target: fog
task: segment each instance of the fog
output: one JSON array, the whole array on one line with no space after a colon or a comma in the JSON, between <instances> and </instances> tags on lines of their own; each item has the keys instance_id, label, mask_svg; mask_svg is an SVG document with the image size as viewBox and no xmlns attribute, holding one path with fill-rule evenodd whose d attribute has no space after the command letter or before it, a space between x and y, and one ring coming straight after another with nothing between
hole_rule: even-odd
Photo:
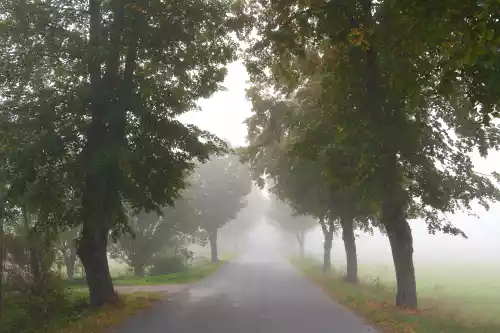
<instances>
[{"instance_id":1,"label":"fog","mask_svg":"<svg viewBox=\"0 0 500 333\"><path fill-rule=\"evenodd\" d=\"M496 204L487 212L479 206L475 210L480 218L473 217L466 214L458 214L454 216L449 216L450 221L465 232L468 239L458 236L453 236L440 233L429 235L425 223L421 220L411 220L410 224L414 239L414 257L416 264L433 263L465 263L469 264L480 263L490 263L494 265L500 265L500 225L498 217L500 213L500 205ZM377 231L373 236L365 233L357 232L358 237L356 241L360 263L392 263L392 258L388 240L386 236ZM322 255L322 248L323 236L320 230L316 229L308 234L306 240L306 250L311 254ZM345 259L345 255L342 241L338 236L332 250L332 259L336 261Z\"/></svg>"}]
</instances>

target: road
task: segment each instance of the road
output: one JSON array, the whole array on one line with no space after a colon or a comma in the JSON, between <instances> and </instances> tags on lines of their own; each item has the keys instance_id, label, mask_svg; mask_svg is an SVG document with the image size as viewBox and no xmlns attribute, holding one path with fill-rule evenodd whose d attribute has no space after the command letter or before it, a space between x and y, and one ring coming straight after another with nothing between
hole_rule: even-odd
<instances>
[{"instance_id":1,"label":"road","mask_svg":"<svg viewBox=\"0 0 500 333\"><path fill-rule=\"evenodd\" d=\"M375 332L375 330L364 324L362 320L324 295L321 289L311 283L284 259L277 255L269 255L269 252L255 250L242 255L225 265L215 274L189 287L174 293L165 300L156 304L152 309L131 320L115 331L119 333L329 333L356 333Z\"/></svg>"}]
</instances>

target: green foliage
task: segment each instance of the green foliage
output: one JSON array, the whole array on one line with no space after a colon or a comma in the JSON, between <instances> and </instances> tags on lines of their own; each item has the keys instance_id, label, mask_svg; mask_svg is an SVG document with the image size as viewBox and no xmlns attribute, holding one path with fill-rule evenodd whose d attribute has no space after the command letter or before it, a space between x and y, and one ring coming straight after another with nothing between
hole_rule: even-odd
<instances>
[{"instance_id":1,"label":"green foliage","mask_svg":"<svg viewBox=\"0 0 500 333\"><path fill-rule=\"evenodd\" d=\"M252 186L252 190L245 198L246 202L246 206L239 211L234 219L229 222L220 229L221 240L228 242L232 242L232 245L237 247L238 242L242 240L249 232L261 222L266 210L268 209L268 200L263 195L260 189L256 186Z\"/></svg>"},{"instance_id":2,"label":"green foliage","mask_svg":"<svg viewBox=\"0 0 500 333\"><path fill-rule=\"evenodd\" d=\"M488 199L497 199L499 194L487 178L473 172L469 154L476 146L484 154L491 148L498 148L498 127L484 128L474 122L473 105L463 90L456 90L453 96L441 94L435 86L435 77L429 73L440 73L434 58L417 58L428 50L429 44L414 44L402 38L427 38L419 29L409 36L408 15L396 15L394 20L387 19L385 14L406 6L387 1L372 6L373 12L367 13L364 8L372 2L359 1L359 6L344 4L326 8L319 2L279 1L275 5L270 1L257 8L251 1L247 9L262 39L254 42L248 52L248 65L254 82L261 82L248 92L256 114L248 120L250 145L249 152L259 152L259 157L271 160L281 153L270 150L278 145L272 141L282 142L284 154L317 161L319 168L315 174L324 176L327 184L340 191L340 196L363 205L361 209L373 213L378 211L377 205L388 192L387 187L392 184L395 198L406 198L411 211L427 221L431 232L435 230L458 233L438 212L454 212L462 208L469 209L471 200L478 199L485 206ZM264 90L270 85L290 93L288 98L278 94L270 95ZM378 90L374 97L366 94L367 85ZM392 153L398 156L394 165L385 164ZM364 41L358 42L351 40L354 32ZM410 13L418 10L418 5L412 2ZM456 129L456 135L450 136L448 131ZM360 47L365 42L369 45L368 49ZM374 64L369 67L367 61L374 60ZM296 77L292 81L286 74ZM372 20L379 20L379 24L374 24ZM264 146L270 149L263 153Z\"/></svg>"},{"instance_id":3,"label":"green foliage","mask_svg":"<svg viewBox=\"0 0 500 333\"><path fill-rule=\"evenodd\" d=\"M237 214L246 204L245 196L249 194L252 188L252 184L249 170L246 165L241 163L236 155L231 154L227 155L213 157L209 162L199 165L193 176L192 185L192 197L194 201L201 227L208 232L216 231L228 222L236 217Z\"/></svg>"},{"instance_id":4,"label":"green foliage","mask_svg":"<svg viewBox=\"0 0 500 333\"><path fill-rule=\"evenodd\" d=\"M271 201L269 210L268 215L273 222L274 220L278 227L286 231L293 233L301 233L306 232L311 229L318 226L317 222L313 217L309 216L297 215L290 206L283 202L278 199L275 195L271 195Z\"/></svg>"},{"instance_id":5,"label":"green foliage","mask_svg":"<svg viewBox=\"0 0 500 333\"><path fill-rule=\"evenodd\" d=\"M0 326L5 333L24 332L28 333L50 331L54 326L58 320L76 320L88 307L88 301L81 301L71 302L67 291L64 284L61 279L55 276L51 276L50 282L44 290L42 294L33 294L31 286L27 286L28 289L18 290L17 287L11 289L5 296L4 301L6 305L0 319ZM16 292L11 290L16 288Z\"/></svg>"},{"instance_id":6,"label":"green foliage","mask_svg":"<svg viewBox=\"0 0 500 333\"><path fill-rule=\"evenodd\" d=\"M274 191L298 211L311 214L329 222L338 217L352 216L366 229L381 225L389 237L398 279L397 305L413 308L417 306L411 230L406 218L423 218L431 234L439 231L455 235L467 236L448 221L445 214L471 210L471 202L476 201L488 209L489 202L500 200L500 193L489 178L474 171L470 155L476 150L485 158L490 149L499 149L499 126L489 126L489 117L498 113L498 87L491 86L498 76L497 42L489 30L498 24L494 13L499 7L488 0L484 3L451 1L438 5L424 1L363 0L347 2L253 0L239 8L251 34L243 36L249 44L244 58L254 87L249 90L254 115L247 120L249 145L245 154L259 177L269 174L275 183Z\"/></svg>"},{"instance_id":7,"label":"green foliage","mask_svg":"<svg viewBox=\"0 0 500 333\"><path fill-rule=\"evenodd\" d=\"M0 80L0 123L2 136L0 140L0 175L8 185L7 198L8 210L23 209L36 216L39 227L62 230L67 226L83 225L78 253L87 273L92 290L102 290L90 293L96 306L114 297L105 256L108 232L121 233L128 230L124 203L130 204L135 211L158 211L166 205L172 205L186 185L186 177L198 162L206 162L211 154L226 151L225 144L215 136L194 126L185 125L177 120L178 115L197 108L197 100L207 98L220 89L226 73L225 65L234 60L236 45L229 34L238 26L230 14L230 3L224 0L216 1L197 0L181 1L146 0L134 1L61 0L23 1L1 0L0 35L0 66L3 70Z\"/></svg>"},{"instance_id":8,"label":"green foliage","mask_svg":"<svg viewBox=\"0 0 500 333\"><path fill-rule=\"evenodd\" d=\"M147 213L143 211L135 214L132 210L129 210L128 219L128 224L130 228L130 233L123 234L118 238L117 243L112 245L110 251L111 257L125 263L136 271L135 273L143 274L145 269L152 265L154 266L164 258L162 253L167 250L172 250L176 253L185 253L187 245L194 242L200 243L199 234L199 228L196 217L196 208L189 196L189 189L183 194L187 197L178 199L173 206L168 206L161 209L161 216L153 212Z\"/></svg>"},{"instance_id":9,"label":"green foliage","mask_svg":"<svg viewBox=\"0 0 500 333\"><path fill-rule=\"evenodd\" d=\"M155 276L156 275L162 275L181 272L186 269L186 258L180 255L175 255L171 256L165 256L154 258L151 264L151 268L149 271L149 275Z\"/></svg>"}]
</instances>

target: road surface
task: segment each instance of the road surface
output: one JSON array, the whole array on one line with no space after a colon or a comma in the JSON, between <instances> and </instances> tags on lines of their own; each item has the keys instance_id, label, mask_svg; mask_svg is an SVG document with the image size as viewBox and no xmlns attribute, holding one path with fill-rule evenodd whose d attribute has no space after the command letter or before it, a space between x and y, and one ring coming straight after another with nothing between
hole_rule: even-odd
<instances>
[{"instance_id":1,"label":"road surface","mask_svg":"<svg viewBox=\"0 0 500 333\"><path fill-rule=\"evenodd\" d=\"M356 333L375 332L375 330L364 324L362 320L324 295L321 289L311 283L284 259L276 255L269 256L269 252L255 251L241 255L223 267L215 274L200 282L172 294L164 301L157 303L152 309L129 321L115 331L119 333Z\"/></svg>"}]
</instances>

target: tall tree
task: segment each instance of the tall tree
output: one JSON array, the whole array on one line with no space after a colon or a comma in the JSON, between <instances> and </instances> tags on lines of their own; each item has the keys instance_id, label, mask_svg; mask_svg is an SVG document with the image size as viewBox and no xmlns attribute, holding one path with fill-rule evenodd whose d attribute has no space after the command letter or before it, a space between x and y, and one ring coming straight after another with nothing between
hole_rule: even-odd
<instances>
[{"instance_id":1,"label":"tall tree","mask_svg":"<svg viewBox=\"0 0 500 333\"><path fill-rule=\"evenodd\" d=\"M207 232L211 249L211 262L218 262L218 249L217 244L218 230L228 222L235 218L238 212L246 206L245 196L251 192L252 184L249 170L246 165L240 162L238 156L233 154L213 157L210 161L205 164L200 165L195 172L193 183L193 196L201 227Z\"/></svg>"},{"instance_id":2,"label":"tall tree","mask_svg":"<svg viewBox=\"0 0 500 333\"><path fill-rule=\"evenodd\" d=\"M275 195L272 195L268 215L270 218L276 222L278 227L283 231L292 233L296 239L299 251L299 255L302 259L305 255L305 239L308 232L319 225L316 220L310 216L304 215L299 215L293 211L292 207L278 199Z\"/></svg>"},{"instance_id":3,"label":"tall tree","mask_svg":"<svg viewBox=\"0 0 500 333\"><path fill-rule=\"evenodd\" d=\"M252 229L256 227L262 220L268 207L269 202L263 195L260 189L256 186L252 186L252 190L250 192L245 198L246 203L245 207L241 209L233 220L229 222L220 229L219 236L220 239L231 243L234 251L239 251L242 242Z\"/></svg>"},{"instance_id":4,"label":"tall tree","mask_svg":"<svg viewBox=\"0 0 500 333\"><path fill-rule=\"evenodd\" d=\"M446 221L441 213L470 208L470 202L476 198L487 207L487 199L497 200L498 193L489 180L475 173L468 154L476 147L485 156L489 148L498 148L498 128L484 128L476 122L476 116L487 109L476 108L476 103L463 84L455 82L453 89L443 93L440 86L436 84L443 73L442 62L444 54L440 39L429 33L421 23L419 31L414 29L414 22L423 18L414 14L426 6L412 2L408 12L395 1L379 1L363 0L348 2L312 2L271 0L267 1L250 1L245 11L258 37L252 40L248 51L247 64L253 81L274 86L278 91L288 94L316 85L321 88L302 107L316 117L312 120L295 121L296 129L302 128L304 132L294 145L297 156L317 156L321 153L328 168L327 176L335 183L362 189L361 203L374 203L380 213L380 221L387 232L390 241L398 284L396 302L397 306L413 308L417 306L412 237L407 219L408 213L416 213L425 219L431 232L438 230L455 234L464 234ZM455 131L455 136L448 135L449 131Z\"/></svg>"},{"instance_id":5,"label":"tall tree","mask_svg":"<svg viewBox=\"0 0 500 333\"><path fill-rule=\"evenodd\" d=\"M184 183L185 172L194 167L194 159L204 161L222 145L217 139L193 126L186 126L175 120L177 116L195 107L197 99L206 98L219 89L226 72L224 65L233 60L235 45L229 34L234 26L228 2L196 0L182 1L142 0L136 1L120 0L24 1L1 0L0 7L4 8L0 34L2 50L0 60L4 72L0 80L2 125L12 146L23 147L13 159L20 164L37 160L33 181L54 185L61 184L82 199L78 215L81 219L82 231L78 254L85 268L92 304L96 306L116 300L106 256L107 241L110 230L126 223L122 202L130 202L134 208L152 210L173 202ZM24 152L36 147L32 156ZM48 179L41 170L51 171ZM68 182L57 182L62 177L66 177ZM39 156L50 156L49 161Z\"/></svg>"}]
</instances>

